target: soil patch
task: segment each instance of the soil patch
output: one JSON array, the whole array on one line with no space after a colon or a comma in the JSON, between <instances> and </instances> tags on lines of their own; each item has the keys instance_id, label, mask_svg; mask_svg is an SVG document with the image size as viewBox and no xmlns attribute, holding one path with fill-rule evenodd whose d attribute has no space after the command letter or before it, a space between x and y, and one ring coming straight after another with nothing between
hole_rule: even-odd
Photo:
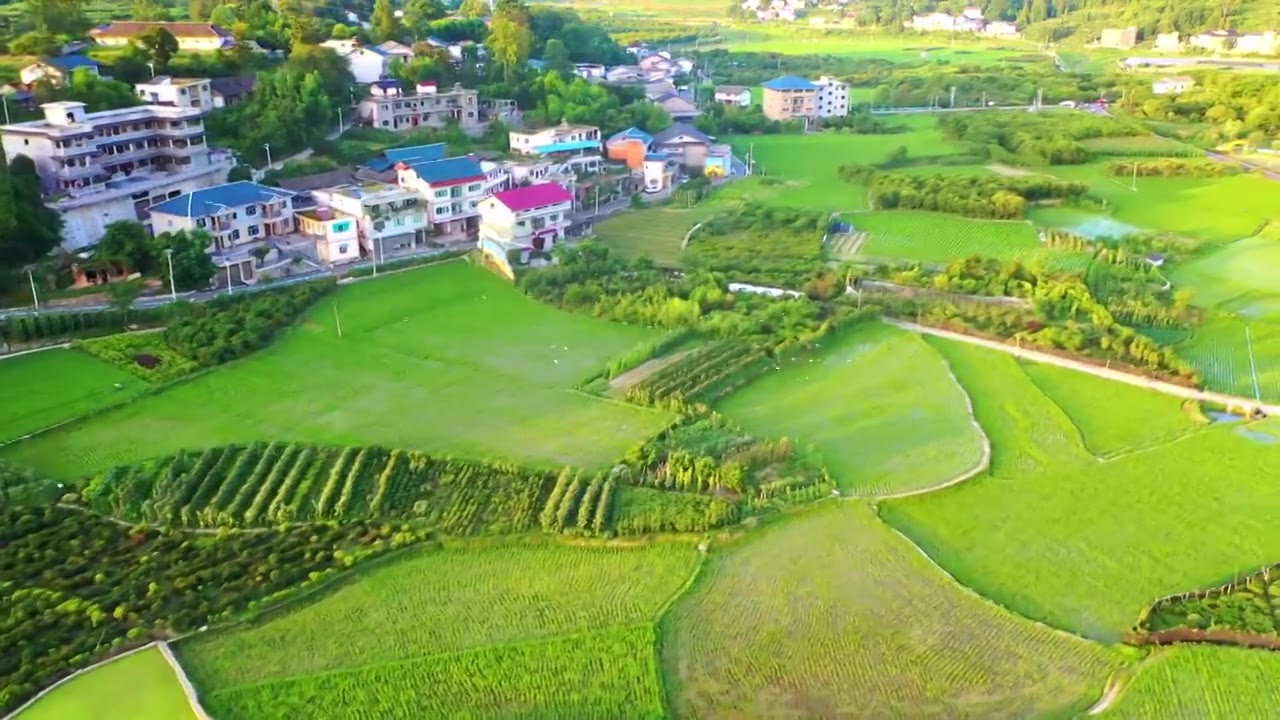
<instances>
[{"instance_id":1,"label":"soil patch","mask_svg":"<svg viewBox=\"0 0 1280 720\"><path fill-rule=\"evenodd\" d=\"M152 369L162 364L162 361L157 357L153 355L145 353L141 353L134 355L133 360L137 365L148 369Z\"/></svg>"},{"instance_id":2,"label":"soil patch","mask_svg":"<svg viewBox=\"0 0 1280 720\"><path fill-rule=\"evenodd\" d=\"M613 378L609 383L610 395L619 395L663 368L679 360L694 350L689 349L650 360Z\"/></svg>"},{"instance_id":3,"label":"soil patch","mask_svg":"<svg viewBox=\"0 0 1280 720\"><path fill-rule=\"evenodd\" d=\"M1038 175L1036 172L999 163L992 163L985 166L986 169L997 174L1008 177L1022 177Z\"/></svg>"}]
</instances>

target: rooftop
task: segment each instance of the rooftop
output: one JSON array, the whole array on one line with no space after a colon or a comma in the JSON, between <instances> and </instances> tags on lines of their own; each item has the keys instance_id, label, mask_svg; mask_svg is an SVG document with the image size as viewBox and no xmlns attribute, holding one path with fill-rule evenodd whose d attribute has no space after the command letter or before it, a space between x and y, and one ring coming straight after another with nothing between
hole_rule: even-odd
<instances>
[{"instance_id":1,"label":"rooftop","mask_svg":"<svg viewBox=\"0 0 1280 720\"><path fill-rule=\"evenodd\" d=\"M818 89L816 85L808 80L794 75L786 75L764 83L763 87L767 89L784 91L789 90L813 90Z\"/></svg>"},{"instance_id":2,"label":"rooftop","mask_svg":"<svg viewBox=\"0 0 1280 720\"><path fill-rule=\"evenodd\" d=\"M68 71L83 67L101 67L98 62L86 56L77 54L67 55L45 58L38 62L45 64L63 71Z\"/></svg>"},{"instance_id":3,"label":"rooftop","mask_svg":"<svg viewBox=\"0 0 1280 720\"><path fill-rule=\"evenodd\" d=\"M397 166L406 166L413 170L421 180L430 184L445 183L456 183L471 180L483 180L485 176L484 170L475 159L468 157L456 157L426 162L413 162L401 161Z\"/></svg>"},{"instance_id":4,"label":"rooftop","mask_svg":"<svg viewBox=\"0 0 1280 720\"><path fill-rule=\"evenodd\" d=\"M137 83L135 87L142 86L166 86L183 87L202 83L209 82L207 79L199 78L177 78L163 75L154 77L151 80Z\"/></svg>"},{"instance_id":5,"label":"rooftop","mask_svg":"<svg viewBox=\"0 0 1280 720\"><path fill-rule=\"evenodd\" d=\"M153 213L160 213L190 218L207 216L224 212L230 208L292 197L294 193L283 189L270 187L247 181L240 181L201 189L152 206L148 209Z\"/></svg>"},{"instance_id":6,"label":"rooftop","mask_svg":"<svg viewBox=\"0 0 1280 720\"><path fill-rule=\"evenodd\" d=\"M729 85L721 85L716 88L715 92L718 94L728 94L739 95L744 92L750 92L749 88L745 86Z\"/></svg>"},{"instance_id":7,"label":"rooftop","mask_svg":"<svg viewBox=\"0 0 1280 720\"><path fill-rule=\"evenodd\" d=\"M572 195L564 187L557 183L540 183L501 192L492 197L512 211L521 211L561 203L572 202Z\"/></svg>"},{"instance_id":8,"label":"rooftop","mask_svg":"<svg viewBox=\"0 0 1280 720\"><path fill-rule=\"evenodd\" d=\"M447 145L444 142L383 150L382 156L366 163L365 167L376 172L384 172L393 168L398 163L402 162L410 164L417 162L429 162L443 159L447 151Z\"/></svg>"},{"instance_id":9,"label":"rooftop","mask_svg":"<svg viewBox=\"0 0 1280 720\"><path fill-rule=\"evenodd\" d=\"M257 80L256 75L249 74L237 76L214 78L210 79L211 91L224 96L231 96L244 95L252 92L256 85Z\"/></svg>"},{"instance_id":10,"label":"rooftop","mask_svg":"<svg viewBox=\"0 0 1280 720\"><path fill-rule=\"evenodd\" d=\"M351 182L355 176L355 167L342 167L331 171L282 179L278 181L280 187L295 192L306 192L319 189L340 186Z\"/></svg>"},{"instance_id":11,"label":"rooftop","mask_svg":"<svg viewBox=\"0 0 1280 720\"><path fill-rule=\"evenodd\" d=\"M32 120L0 126L1 132L17 132L82 134L86 132L92 132L95 126L104 124L154 119L177 120L194 119L199 117L204 113L199 109L160 105L142 105L85 114L85 123L54 124L45 119ZM66 112L84 108L84 103L72 101L43 103L40 107L45 110L52 109Z\"/></svg>"},{"instance_id":12,"label":"rooftop","mask_svg":"<svg viewBox=\"0 0 1280 720\"><path fill-rule=\"evenodd\" d=\"M371 202L388 201L410 197L418 197L417 193L394 184L375 182L368 182L364 183L351 183L329 188L329 192L364 202Z\"/></svg>"},{"instance_id":13,"label":"rooftop","mask_svg":"<svg viewBox=\"0 0 1280 720\"><path fill-rule=\"evenodd\" d=\"M619 132L608 138L607 144L611 144L618 142L637 140L646 145L650 144L653 140L653 136L646 132L635 127L632 127Z\"/></svg>"},{"instance_id":14,"label":"rooftop","mask_svg":"<svg viewBox=\"0 0 1280 720\"><path fill-rule=\"evenodd\" d=\"M531 148L532 152L543 154L591 149L599 149L600 145L599 141L593 140L585 140L581 141L575 141L555 143L537 146Z\"/></svg>"},{"instance_id":15,"label":"rooftop","mask_svg":"<svg viewBox=\"0 0 1280 720\"><path fill-rule=\"evenodd\" d=\"M215 37L227 39L233 38L233 34L217 25L205 22L152 22L130 21L116 21L93 29L88 34L94 37L113 37L128 38L140 35L155 27L165 27L175 38L190 37Z\"/></svg>"},{"instance_id":16,"label":"rooftop","mask_svg":"<svg viewBox=\"0 0 1280 720\"><path fill-rule=\"evenodd\" d=\"M677 123L658 133L654 137L654 142L660 144L677 141L680 137L689 138L685 142L709 143L714 139L703 133L692 126L684 123Z\"/></svg>"}]
</instances>

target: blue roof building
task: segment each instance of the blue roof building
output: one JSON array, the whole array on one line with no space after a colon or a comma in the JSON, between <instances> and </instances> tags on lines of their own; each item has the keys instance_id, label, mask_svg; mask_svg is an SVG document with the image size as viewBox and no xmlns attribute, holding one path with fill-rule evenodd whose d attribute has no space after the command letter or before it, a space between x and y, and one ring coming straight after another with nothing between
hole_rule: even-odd
<instances>
[{"instance_id":1,"label":"blue roof building","mask_svg":"<svg viewBox=\"0 0 1280 720\"><path fill-rule=\"evenodd\" d=\"M201 218L225 213L245 206L268 203L292 198L294 193L283 189L270 187L249 181L240 181L201 189L163 202L150 207L150 212L187 218ZM156 228L158 232L165 228Z\"/></svg>"},{"instance_id":2,"label":"blue roof building","mask_svg":"<svg viewBox=\"0 0 1280 720\"><path fill-rule=\"evenodd\" d=\"M786 75L767 82L763 83L762 87L768 90L781 91L794 91L817 90L818 86L814 83L810 81L800 77L792 75Z\"/></svg>"},{"instance_id":3,"label":"blue roof building","mask_svg":"<svg viewBox=\"0 0 1280 720\"><path fill-rule=\"evenodd\" d=\"M478 162L472 157L456 157L426 162L405 162L421 181L435 187L447 186L485 180L485 172Z\"/></svg>"},{"instance_id":4,"label":"blue roof building","mask_svg":"<svg viewBox=\"0 0 1280 720\"><path fill-rule=\"evenodd\" d=\"M653 136L646 132L635 127L632 127L615 134L608 139L606 144L611 145L615 143L635 140L640 142L647 146L653 142Z\"/></svg>"},{"instance_id":5,"label":"blue roof building","mask_svg":"<svg viewBox=\"0 0 1280 720\"><path fill-rule=\"evenodd\" d=\"M100 69L100 64L91 58L83 55L75 54L47 58L41 62L68 73L80 67L91 68L96 71Z\"/></svg>"},{"instance_id":6,"label":"blue roof building","mask_svg":"<svg viewBox=\"0 0 1280 720\"><path fill-rule=\"evenodd\" d=\"M394 168L397 163L403 162L407 164L440 160L444 158L447 151L446 143L434 143L432 144L421 145L399 148L393 148L385 150L380 157L372 160L365 164L366 168L379 173L388 171Z\"/></svg>"}]
</instances>

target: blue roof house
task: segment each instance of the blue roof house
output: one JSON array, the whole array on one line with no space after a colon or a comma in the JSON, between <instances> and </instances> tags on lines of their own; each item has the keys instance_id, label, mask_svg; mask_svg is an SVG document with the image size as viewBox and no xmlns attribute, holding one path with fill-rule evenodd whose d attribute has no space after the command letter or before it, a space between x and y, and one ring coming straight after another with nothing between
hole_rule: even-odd
<instances>
[{"instance_id":1,"label":"blue roof house","mask_svg":"<svg viewBox=\"0 0 1280 720\"><path fill-rule=\"evenodd\" d=\"M94 75L100 75L100 65L90 57L77 54L45 58L25 67L20 70L20 78L23 83L30 84L42 80L46 80L56 85L66 82L77 69L83 68L88 72Z\"/></svg>"},{"instance_id":2,"label":"blue roof house","mask_svg":"<svg viewBox=\"0 0 1280 720\"><path fill-rule=\"evenodd\" d=\"M762 87L762 104L763 114L771 120L784 121L800 119L807 121L816 117L820 86L806 79L791 75L786 75L764 83Z\"/></svg>"}]
</instances>

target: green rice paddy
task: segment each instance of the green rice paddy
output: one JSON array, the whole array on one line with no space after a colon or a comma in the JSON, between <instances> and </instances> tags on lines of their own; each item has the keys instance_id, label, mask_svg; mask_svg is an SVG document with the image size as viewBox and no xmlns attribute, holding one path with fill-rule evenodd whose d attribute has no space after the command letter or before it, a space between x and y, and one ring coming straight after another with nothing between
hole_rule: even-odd
<instances>
[{"instance_id":1,"label":"green rice paddy","mask_svg":"<svg viewBox=\"0 0 1280 720\"><path fill-rule=\"evenodd\" d=\"M195 718L173 670L157 648L148 648L102 666L75 678L60 686L17 716L17 720L186 720Z\"/></svg>"},{"instance_id":2,"label":"green rice paddy","mask_svg":"<svg viewBox=\"0 0 1280 720\"><path fill-rule=\"evenodd\" d=\"M1256 236L1234 242L1200 256L1173 269L1169 278L1176 288L1191 291L1195 304L1203 306L1217 306L1234 301L1249 301L1262 298L1273 299L1280 298L1280 239Z\"/></svg>"},{"instance_id":3,"label":"green rice paddy","mask_svg":"<svg viewBox=\"0 0 1280 720\"><path fill-rule=\"evenodd\" d=\"M1122 691L1112 708L1100 716L1108 720L1146 720L1150 718L1175 718L1191 720L1201 718L1258 718L1274 716L1276 709L1275 683L1280 674L1280 654L1263 650L1188 644L1160 650L1142 664L1138 672Z\"/></svg>"},{"instance_id":4,"label":"green rice paddy","mask_svg":"<svg viewBox=\"0 0 1280 720\"><path fill-rule=\"evenodd\" d=\"M68 349L53 349L0 360L0 388L4 388L3 411L0 415L0 442L32 433L111 405L126 401L147 389L148 384L123 370L79 351Z\"/></svg>"},{"instance_id":5,"label":"green rice paddy","mask_svg":"<svg viewBox=\"0 0 1280 720\"><path fill-rule=\"evenodd\" d=\"M1028 263L1039 260L1056 269L1084 269L1090 260L1087 254L1046 249L1040 243L1035 227L1026 222L978 220L940 213L909 211L877 211L847 216L856 230L870 233L859 253L863 256L880 259L899 259L942 265L953 260L975 255Z\"/></svg>"}]
</instances>

